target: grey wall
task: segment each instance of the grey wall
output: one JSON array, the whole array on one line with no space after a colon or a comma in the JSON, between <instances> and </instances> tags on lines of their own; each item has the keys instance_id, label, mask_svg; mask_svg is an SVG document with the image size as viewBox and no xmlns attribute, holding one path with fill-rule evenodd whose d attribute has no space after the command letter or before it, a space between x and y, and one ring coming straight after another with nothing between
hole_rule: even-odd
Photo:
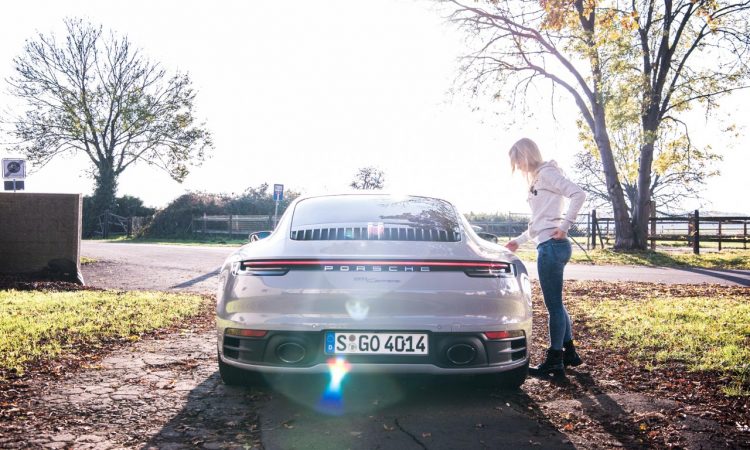
<instances>
[{"instance_id":1,"label":"grey wall","mask_svg":"<svg viewBox=\"0 0 750 450\"><path fill-rule=\"evenodd\" d=\"M80 273L80 251L82 200L81 194L0 193L0 273L24 273L42 270L52 259L66 259L73 262Z\"/></svg>"}]
</instances>

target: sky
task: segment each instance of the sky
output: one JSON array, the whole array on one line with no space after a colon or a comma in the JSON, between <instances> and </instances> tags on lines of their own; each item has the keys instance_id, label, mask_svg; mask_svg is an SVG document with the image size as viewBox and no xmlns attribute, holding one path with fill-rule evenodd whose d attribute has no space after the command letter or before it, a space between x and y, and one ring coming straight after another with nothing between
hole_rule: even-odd
<instances>
[{"instance_id":1,"label":"sky","mask_svg":"<svg viewBox=\"0 0 750 450\"><path fill-rule=\"evenodd\" d=\"M430 195L451 200L465 212L528 212L525 183L518 174L512 176L506 152L515 140L527 136L537 141L545 159L555 159L570 174L573 154L580 149L572 104L559 104L553 119L547 99L531 102L540 105L533 117L525 117L501 103L473 97L457 88L458 59L467 49L464 35L447 23L432 1L422 0L249 2L245 1L112 1L29 0L7 4L0 19L0 105L10 110L19 107L7 93L6 79L12 74L12 59L21 53L25 41L39 32L61 34L65 17L81 17L128 36L132 43L169 71L188 72L197 91L196 113L213 133L215 148L201 167L194 168L182 185L172 180L163 172L144 165L128 168L119 179L118 195L138 196L149 206L162 207L186 191L240 194L249 187L279 183L304 194L346 191L359 167L374 166L384 171L388 192ZM703 202L687 201L684 210L701 209L750 214L746 173L750 163L750 140L745 129L739 140L730 141L713 122L706 123L696 115L694 140L712 144L726 158L718 167L723 173L709 182ZM87 176L87 158L80 155L56 160L41 168L31 166L26 182L28 192L93 192L93 180ZM750 93L744 92L726 100L720 116L750 126ZM0 158L21 157L0 144Z\"/></svg>"}]
</instances>

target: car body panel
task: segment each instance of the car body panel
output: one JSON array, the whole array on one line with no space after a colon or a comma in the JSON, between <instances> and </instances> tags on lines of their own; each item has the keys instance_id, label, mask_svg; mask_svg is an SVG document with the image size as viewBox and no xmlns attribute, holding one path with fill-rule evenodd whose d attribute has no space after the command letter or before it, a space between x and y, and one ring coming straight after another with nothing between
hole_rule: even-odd
<instances>
[{"instance_id":1,"label":"car body panel","mask_svg":"<svg viewBox=\"0 0 750 450\"><path fill-rule=\"evenodd\" d=\"M481 333L488 331L521 331L527 343L531 338L531 293L527 274L522 262L505 248L479 238L462 216L457 214L461 238L459 242L355 240L298 241L291 239L291 217L296 203L292 203L280 220L277 228L270 236L246 245L228 257L220 271L216 311L219 355L223 362L233 366L265 372L325 372L324 358L313 359L304 367L276 365L265 362L251 364L225 356L222 343L227 328L264 330L286 336L311 336L310 347L317 348L318 334L328 330L363 331L411 331L427 333L438 342L446 336L463 336L473 342L486 341ZM529 356L493 366L444 368L433 364L398 363L398 355L384 364L372 363L363 358L352 364L354 371L376 371L442 373L483 373L510 370L526 364ZM472 277L461 271L420 271L420 267L452 263L456 261L501 261L512 265L512 273L496 277ZM282 275L259 275L243 270L241 262L262 260L311 261L322 264L314 270L292 270ZM401 265L390 266L395 261Z\"/></svg>"}]
</instances>

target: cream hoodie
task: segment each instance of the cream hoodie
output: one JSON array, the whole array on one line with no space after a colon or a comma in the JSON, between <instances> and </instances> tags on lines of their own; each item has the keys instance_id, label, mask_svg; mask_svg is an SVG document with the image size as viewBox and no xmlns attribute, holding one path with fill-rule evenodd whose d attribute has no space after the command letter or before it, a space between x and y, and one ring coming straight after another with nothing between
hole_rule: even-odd
<instances>
[{"instance_id":1,"label":"cream hoodie","mask_svg":"<svg viewBox=\"0 0 750 450\"><path fill-rule=\"evenodd\" d=\"M532 214L528 229L514 240L520 245L532 239L539 243L549 240L557 227L567 232L575 221L576 217L586 198L585 192L577 185L565 177L563 173L555 161L550 161L542 164L535 173L535 177L530 187L527 201L531 208ZM567 212L563 218L562 214L564 198L569 198L570 202Z\"/></svg>"}]
</instances>

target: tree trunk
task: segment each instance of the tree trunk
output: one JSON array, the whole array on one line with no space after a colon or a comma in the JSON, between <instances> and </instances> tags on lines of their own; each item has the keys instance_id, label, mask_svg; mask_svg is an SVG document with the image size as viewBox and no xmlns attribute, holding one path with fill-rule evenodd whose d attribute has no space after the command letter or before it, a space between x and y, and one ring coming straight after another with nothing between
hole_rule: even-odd
<instances>
[{"instance_id":1,"label":"tree trunk","mask_svg":"<svg viewBox=\"0 0 750 450\"><path fill-rule=\"evenodd\" d=\"M594 113L594 121L595 125L594 136L601 158L607 186L608 193L612 204L615 224L615 249L628 249L632 248L634 241L633 230L629 219L627 206L622 188L617 175L617 171L609 137L606 128L606 122L603 108L598 108Z\"/></svg>"},{"instance_id":2,"label":"tree trunk","mask_svg":"<svg viewBox=\"0 0 750 450\"><path fill-rule=\"evenodd\" d=\"M648 226L650 213L651 191L651 170L653 159L654 143L648 138L641 148L638 184L638 188L636 200L633 204L633 212L632 225L634 237L633 249L646 250L647 246Z\"/></svg>"},{"instance_id":3,"label":"tree trunk","mask_svg":"<svg viewBox=\"0 0 750 450\"><path fill-rule=\"evenodd\" d=\"M96 167L95 182L95 188L93 196L93 216L97 217L108 210L113 210L116 202L117 176L113 167L104 161Z\"/></svg>"}]
</instances>

